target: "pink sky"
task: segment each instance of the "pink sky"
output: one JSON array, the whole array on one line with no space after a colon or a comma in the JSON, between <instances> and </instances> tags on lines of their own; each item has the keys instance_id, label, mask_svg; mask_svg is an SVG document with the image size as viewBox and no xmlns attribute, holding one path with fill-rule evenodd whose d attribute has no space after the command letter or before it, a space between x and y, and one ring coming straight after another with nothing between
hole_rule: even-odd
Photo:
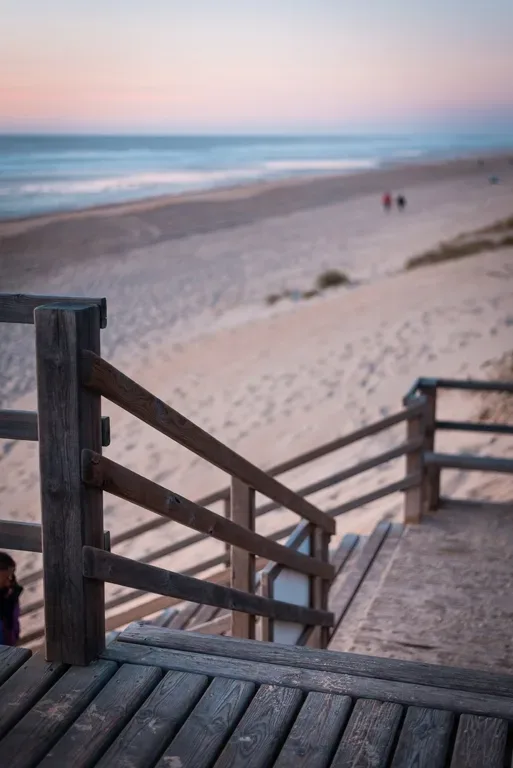
<instances>
[{"instance_id":1,"label":"pink sky","mask_svg":"<svg viewBox=\"0 0 513 768\"><path fill-rule=\"evenodd\" d=\"M513 27L513 1L491 0L477 10L472 2L433 0L429 3L383 0L355 4L341 0L258 0L196 0L188 3L175 0L66 0L0 0L0 130L150 130L154 131L221 130L279 130L293 127L326 130L359 124L379 125L397 122L455 120L469 114L475 117L513 116L513 47L509 38Z\"/></svg>"}]
</instances>

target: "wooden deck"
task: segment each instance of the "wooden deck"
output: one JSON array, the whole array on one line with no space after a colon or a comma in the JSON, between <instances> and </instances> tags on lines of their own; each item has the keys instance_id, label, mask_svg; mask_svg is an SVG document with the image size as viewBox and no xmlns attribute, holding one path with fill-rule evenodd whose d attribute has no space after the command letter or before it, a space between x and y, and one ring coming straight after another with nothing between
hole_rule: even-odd
<instances>
[{"instance_id":1,"label":"wooden deck","mask_svg":"<svg viewBox=\"0 0 513 768\"><path fill-rule=\"evenodd\" d=\"M510 596L513 585L513 569L511 555L513 544L513 505L486 505L468 503L443 506L436 512L424 517L422 525L405 529L379 582L375 584L358 627L342 626L331 642L331 648L372 655L501 672L513 674L513 601Z\"/></svg>"},{"instance_id":2,"label":"wooden deck","mask_svg":"<svg viewBox=\"0 0 513 768\"><path fill-rule=\"evenodd\" d=\"M51 664L23 649L0 648L0 763L11 768L56 767L157 768L265 768L269 766L301 768L387 768L501 768L510 764L513 733L513 677L354 655L218 637L135 624L124 631L99 660L84 668Z\"/></svg>"}]
</instances>

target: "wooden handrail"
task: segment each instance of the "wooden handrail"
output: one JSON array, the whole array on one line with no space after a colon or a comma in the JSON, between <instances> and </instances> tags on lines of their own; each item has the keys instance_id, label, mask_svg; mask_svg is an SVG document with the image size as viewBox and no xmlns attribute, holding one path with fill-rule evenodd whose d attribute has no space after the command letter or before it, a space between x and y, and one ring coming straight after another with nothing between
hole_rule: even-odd
<instances>
[{"instance_id":1,"label":"wooden handrail","mask_svg":"<svg viewBox=\"0 0 513 768\"><path fill-rule=\"evenodd\" d=\"M0 409L0 439L21 440L38 442L38 417L36 411L31 411L9 410ZM106 447L110 445L110 421L109 417L102 417L101 421L102 441L102 446Z\"/></svg>"},{"instance_id":2,"label":"wooden handrail","mask_svg":"<svg viewBox=\"0 0 513 768\"><path fill-rule=\"evenodd\" d=\"M260 616L264 616L290 622L297 622L322 626L332 626L334 617L332 613L304 607L265 598L179 574L135 561L89 546L83 546L83 573L88 578L113 583L122 586L133 587L164 596L175 597L192 602L205 604Z\"/></svg>"},{"instance_id":3,"label":"wooden handrail","mask_svg":"<svg viewBox=\"0 0 513 768\"><path fill-rule=\"evenodd\" d=\"M513 381L497 381L466 379L459 379L424 377L420 377L412 386L404 398L405 402L409 400L415 395L417 391L425 389L455 389L471 391L483 391L494 392L513 393Z\"/></svg>"},{"instance_id":4,"label":"wooden handrail","mask_svg":"<svg viewBox=\"0 0 513 768\"><path fill-rule=\"evenodd\" d=\"M131 502L190 528L259 556L274 560L302 573L328 578L333 576L332 568L327 564L293 551L259 534L253 532L205 508L199 506L185 498L93 451L85 450L82 454L82 478L85 483Z\"/></svg>"},{"instance_id":5,"label":"wooden handrail","mask_svg":"<svg viewBox=\"0 0 513 768\"><path fill-rule=\"evenodd\" d=\"M485 433L513 435L513 425L502 424L486 423L443 420L437 420L435 423L435 430L454 431L477 432Z\"/></svg>"},{"instance_id":6,"label":"wooden handrail","mask_svg":"<svg viewBox=\"0 0 513 768\"><path fill-rule=\"evenodd\" d=\"M34 324L34 311L37 307L58 304L60 305L65 304L73 306L98 305L100 312L100 328L105 328L107 324L107 306L105 298L76 297L68 297L39 295L0 293L0 322L6 323L27 324Z\"/></svg>"},{"instance_id":7,"label":"wooden handrail","mask_svg":"<svg viewBox=\"0 0 513 768\"><path fill-rule=\"evenodd\" d=\"M41 525L37 523L22 522L5 520L0 520L0 541L3 549L12 550L17 550L40 553L41 551Z\"/></svg>"},{"instance_id":8,"label":"wooden handrail","mask_svg":"<svg viewBox=\"0 0 513 768\"><path fill-rule=\"evenodd\" d=\"M335 524L326 514L206 432L122 373L95 353L85 350L82 356L82 383L88 389L102 395L133 415L226 472L244 482L250 487L275 501L330 533L335 533Z\"/></svg>"},{"instance_id":9,"label":"wooden handrail","mask_svg":"<svg viewBox=\"0 0 513 768\"><path fill-rule=\"evenodd\" d=\"M471 471L497 472L498 473L513 474L513 459L508 459L497 457L492 457L469 455L463 455L439 453L430 453L425 453L424 460L425 464L443 469L461 469Z\"/></svg>"}]
</instances>

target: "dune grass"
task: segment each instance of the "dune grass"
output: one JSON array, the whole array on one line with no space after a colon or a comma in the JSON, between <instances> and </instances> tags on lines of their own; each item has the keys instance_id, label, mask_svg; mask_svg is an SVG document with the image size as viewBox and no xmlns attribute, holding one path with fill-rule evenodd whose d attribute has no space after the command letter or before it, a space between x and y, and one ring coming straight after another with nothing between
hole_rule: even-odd
<instances>
[{"instance_id":1,"label":"dune grass","mask_svg":"<svg viewBox=\"0 0 513 768\"><path fill-rule=\"evenodd\" d=\"M441 243L439 247L426 252L423 254L411 258L406 262L405 269L410 270L447 261L456 260L481 253L497 250L513 246L513 232L504 237L496 240L482 238L474 240L467 240L463 242L458 242L459 238L446 243ZM489 229L489 233L498 231Z\"/></svg>"},{"instance_id":2,"label":"dune grass","mask_svg":"<svg viewBox=\"0 0 513 768\"><path fill-rule=\"evenodd\" d=\"M284 290L280 293L269 294L266 298L267 305L271 306L285 298L299 298L308 300L318 296L325 290L350 284L351 282L348 276L344 273L334 269L330 269L320 274L317 278L314 287L300 292L298 291Z\"/></svg>"}]
</instances>

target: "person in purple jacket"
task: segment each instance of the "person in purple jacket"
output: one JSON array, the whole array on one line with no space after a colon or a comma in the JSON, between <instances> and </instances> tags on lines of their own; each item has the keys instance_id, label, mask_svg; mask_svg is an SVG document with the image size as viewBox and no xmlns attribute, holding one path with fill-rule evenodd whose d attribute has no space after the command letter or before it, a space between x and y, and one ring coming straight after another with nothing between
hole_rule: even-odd
<instances>
[{"instance_id":1,"label":"person in purple jacket","mask_svg":"<svg viewBox=\"0 0 513 768\"><path fill-rule=\"evenodd\" d=\"M15 576L16 564L12 557L6 553L0 551L0 645L15 646L18 641L20 632L19 617L19 598L23 589L17 582Z\"/></svg>"}]
</instances>

